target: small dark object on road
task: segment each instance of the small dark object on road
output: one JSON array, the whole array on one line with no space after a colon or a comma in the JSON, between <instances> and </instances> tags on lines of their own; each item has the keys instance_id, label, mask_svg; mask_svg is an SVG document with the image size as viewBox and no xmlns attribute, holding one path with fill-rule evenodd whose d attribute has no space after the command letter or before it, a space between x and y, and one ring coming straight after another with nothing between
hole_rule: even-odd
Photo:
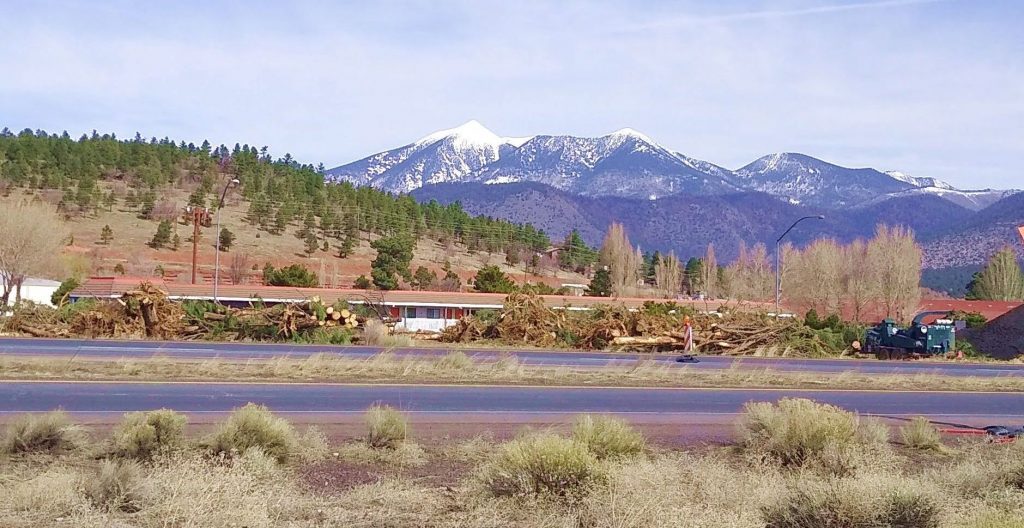
<instances>
[{"instance_id":1,"label":"small dark object on road","mask_svg":"<svg viewBox=\"0 0 1024 528\"><path fill-rule=\"evenodd\" d=\"M683 354L676 359L676 362L690 362L695 363L700 361L694 355L688 354Z\"/></svg>"},{"instance_id":2,"label":"small dark object on road","mask_svg":"<svg viewBox=\"0 0 1024 528\"><path fill-rule=\"evenodd\" d=\"M994 425L983 428L988 434L996 439L1015 439L1024 436L1024 426L1020 426L1016 427L1012 426Z\"/></svg>"}]
</instances>

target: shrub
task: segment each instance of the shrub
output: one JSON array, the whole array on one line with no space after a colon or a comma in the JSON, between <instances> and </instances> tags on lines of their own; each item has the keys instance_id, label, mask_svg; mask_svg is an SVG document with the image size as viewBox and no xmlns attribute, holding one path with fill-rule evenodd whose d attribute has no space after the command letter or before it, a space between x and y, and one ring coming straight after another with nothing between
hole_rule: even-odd
<instances>
[{"instance_id":1,"label":"shrub","mask_svg":"<svg viewBox=\"0 0 1024 528\"><path fill-rule=\"evenodd\" d=\"M281 462L286 461L296 451L297 441L295 429L285 420L274 415L264 406L250 403L245 406L235 410L225 423L220 426L213 438L211 447L215 453L233 453L244 454L249 448L258 447L266 454Z\"/></svg>"},{"instance_id":2,"label":"shrub","mask_svg":"<svg viewBox=\"0 0 1024 528\"><path fill-rule=\"evenodd\" d=\"M169 450L181 446L184 442L184 428L188 420L184 415L168 409L160 409L155 411L145 412L135 412L126 414L114 433L114 447L118 455L142 459L149 459L160 452Z\"/></svg>"},{"instance_id":3,"label":"shrub","mask_svg":"<svg viewBox=\"0 0 1024 528\"><path fill-rule=\"evenodd\" d=\"M937 503L929 497L916 491L904 490L891 491L880 496L873 496L869 491L842 481L825 483L804 484L798 489L784 496L776 503L761 509L767 528L817 528L824 527L847 528L876 527L926 528L938 528L940 511Z\"/></svg>"},{"instance_id":4,"label":"shrub","mask_svg":"<svg viewBox=\"0 0 1024 528\"><path fill-rule=\"evenodd\" d=\"M388 329L382 322L376 319L369 319L363 326L363 332L362 336L363 344L373 346L384 345L390 335Z\"/></svg>"},{"instance_id":5,"label":"shrub","mask_svg":"<svg viewBox=\"0 0 1024 528\"><path fill-rule=\"evenodd\" d=\"M0 445L0 452L9 454L41 452L58 453L77 449L84 444L84 436L81 429L71 423L67 414L60 411L48 412L50 413L20 415L13 419L6 429Z\"/></svg>"},{"instance_id":6,"label":"shrub","mask_svg":"<svg viewBox=\"0 0 1024 528\"><path fill-rule=\"evenodd\" d=\"M96 506L111 511L135 512L140 509L140 490L143 483L142 468L136 461L119 461L105 460L94 477L85 483L85 494Z\"/></svg>"},{"instance_id":7,"label":"shrub","mask_svg":"<svg viewBox=\"0 0 1024 528\"><path fill-rule=\"evenodd\" d=\"M407 439L409 431L408 420L402 413L389 406L376 405L368 409L365 417L368 430L366 442L370 447L380 449L395 449Z\"/></svg>"},{"instance_id":8,"label":"shrub","mask_svg":"<svg viewBox=\"0 0 1024 528\"><path fill-rule=\"evenodd\" d=\"M859 416L836 407L808 400L784 398L776 404L765 402L747 403L740 425L740 444L749 454L790 467L816 466L830 473L841 475L850 473L863 463L860 457L870 450L880 451L884 449L884 438L872 427L866 427L861 432Z\"/></svg>"},{"instance_id":9,"label":"shrub","mask_svg":"<svg viewBox=\"0 0 1024 528\"><path fill-rule=\"evenodd\" d=\"M596 458L584 444L552 433L540 433L517 439L505 445L494 461L483 468L480 478L486 490L495 496L551 496L563 498L574 498L583 495L604 478Z\"/></svg>"},{"instance_id":10,"label":"shrub","mask_svg":"<svg viewBox=\"0 0 1024 528\"><path fill-rule=\"evenodd\" d=\"M923 417L915 417L900 429L904 444L908 447L921 450L928 450L941 451L943 448L939 431L930 421Z\"/></svg>"},{"instance_id":11,"label":"shrub","mask_svg":"<svg viewBox=\"0 0 1024 528\"><path fill-rule=\"evenodd\" d=\"M642 453L645 448L645 440L642 434L623 420L608 416L595 416L587 414L578 417L573 427L572 438L583 444L599 459L634 456Z\"/></svg>"},{"instance_id":12,"label":"shrub","mask_svg":"<svg viewBox=\"0 0 1024 528\"><path fill-rule=\"evenodd\" d=\"M68 295L80 285L79 279L73 278L68 278L62 282L58 288L53 292L50 299L52 304L59 307L64 304Z\"/></svg>"},{"instance_id":13,"label":"shrub","mask_svg":"<svg viewBox=\"0 0 1024 528\"><path fill-rule=\"evenodd\" d=\"M472 369L475 365L473 359L468 356L463 352L459 350L454 350L437 360L437 364L438 368L446 370L464 371Z\"/></svg>"}]
</instances>

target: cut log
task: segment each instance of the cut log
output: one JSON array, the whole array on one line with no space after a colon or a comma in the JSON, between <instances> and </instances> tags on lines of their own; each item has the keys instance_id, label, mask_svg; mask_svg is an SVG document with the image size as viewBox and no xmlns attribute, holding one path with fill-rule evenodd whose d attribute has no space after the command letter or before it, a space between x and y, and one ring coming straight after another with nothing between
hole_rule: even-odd
<instances>
[{"instance_id":1,"label":"cut log","mask_svg":"<svg viewBox=\"0 0 1024 528\"><path fill-rule=\"evenodd\" d=\"M223 314L219 314L214 312L203 312L203 319L209 321L223 321L227 319L227 315Z\"/></svg>"},{"instance_id":2,"label":"cut log","mask_svg":"<svg viewBox=\"0 0 1024 528\"><path fill-rule=\"evenodd\" d=\"M682 342L669 336L634 337L630 336L622 336L613 338L612 343L614 345L637 345L650 346L683 344Z\"/></svg>"},{"instance_id":3,"label":"cut log","mask_svg":"<svg viewBox=\"0 0 1024 528\"><path fill-rule=\"evenodd\" d=\"M346 319L352 316L353 315L351 311L347 309L341 309L340 312L342 318L346 318Z\"/></svg>"}]
</instances>

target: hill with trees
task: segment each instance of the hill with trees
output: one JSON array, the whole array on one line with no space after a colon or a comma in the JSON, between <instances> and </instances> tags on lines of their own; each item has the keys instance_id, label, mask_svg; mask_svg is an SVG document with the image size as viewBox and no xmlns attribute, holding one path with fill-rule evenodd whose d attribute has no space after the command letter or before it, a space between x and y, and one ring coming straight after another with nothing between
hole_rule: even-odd
<instances>
[{"instance_id":1,"label":"hill with trees","mask_svg":"<svg viewBox=\"0 0 1024 528\"><path fill-rule=\"evenodd\" d=\"M137 259L162 263L165 259L188 262L186 256L176 253L192 239L192 226L181 215L187 206L211 211L199 230L204 249L219 237L222 251L238 253L248 248L283 268L292 261L314 268L347 260L369 265L370 244L378 250L390 239L411 241L416 252L443 252L443 258L427 257L443 276L442 261L468 261L461 271L467 277L497 255L528 264L553 244L546 233L528 224L469 214L459 204L421 203L408 196L396 196L370 188L324 182L323 166L304 165L287 154L274 160L267 148L242 144L213 146L207 141L197 144L140 136L125 140L97 132L74 139L66 132L59 134L27 129L16 134L7 129L0 130L0 192L10 204L27 199L50 203L71 225L75 234L95 240L95 247L79 248L81 254L101 252L124 267L132 265L132 254L145 255ZM397 278L409 283L414 279L407 269L412 260L404 257L397 262L399 268L379 272L373 277L379 287L398 287ZM223 213L224 226L219 233L210 229L223 193L227 196ZM245 262L247 275L259 280L257 262ZM78 231L84 225L90 226L90 235ZM357 274L372 275L368 265ZM105 262L96 262L94 267L103 269ZM230 265L234 255L223 258ZM291 250L296 241L300 251Z\"/></svg>"}]
</instances>

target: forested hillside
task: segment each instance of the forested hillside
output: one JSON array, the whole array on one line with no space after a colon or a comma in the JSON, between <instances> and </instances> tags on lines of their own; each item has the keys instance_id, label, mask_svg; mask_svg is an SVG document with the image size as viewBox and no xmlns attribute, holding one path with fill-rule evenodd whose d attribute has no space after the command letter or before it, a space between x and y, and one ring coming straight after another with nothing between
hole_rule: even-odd
<instances>
[{"instance_id":1,"label":"forested hillside","mask_svg":"<svg viewBox=\"0 0 1024 528\"><path fill-rule=\"evenodd\" d=\"M294 222L301 222L321 240L345 245L347 238L357 236L359 231L381 235L408 234L416 237L453 238L474 250L503 251L512 247L543 251L550 243L546 235L531 226L466 214L459 205L419 204L409 196L398 197L369 188L355 188L348 184L324 184L323 168L299 163L289 155L273 160L265 147L242 145L213 147L206 141L200 145L157 138L145 139L138 135L130 140L119 140L113 135L95 133L73 140L66 132L60 135L27 130L15 135L5 128L0 134L0 183L8 193L11 186L60 192L59 208L70 216L93 213L113 207L119 200L149 217L159 205L160 190L167 188L191 189L190 204L216 206L222 186L232 178L238 178L243 196L251 202L248 218L251 224L270 233L279 234ZM99 182L123 182L127 188L122 198L113 190L104 191Z\"/></svg>"}]
</instances>

